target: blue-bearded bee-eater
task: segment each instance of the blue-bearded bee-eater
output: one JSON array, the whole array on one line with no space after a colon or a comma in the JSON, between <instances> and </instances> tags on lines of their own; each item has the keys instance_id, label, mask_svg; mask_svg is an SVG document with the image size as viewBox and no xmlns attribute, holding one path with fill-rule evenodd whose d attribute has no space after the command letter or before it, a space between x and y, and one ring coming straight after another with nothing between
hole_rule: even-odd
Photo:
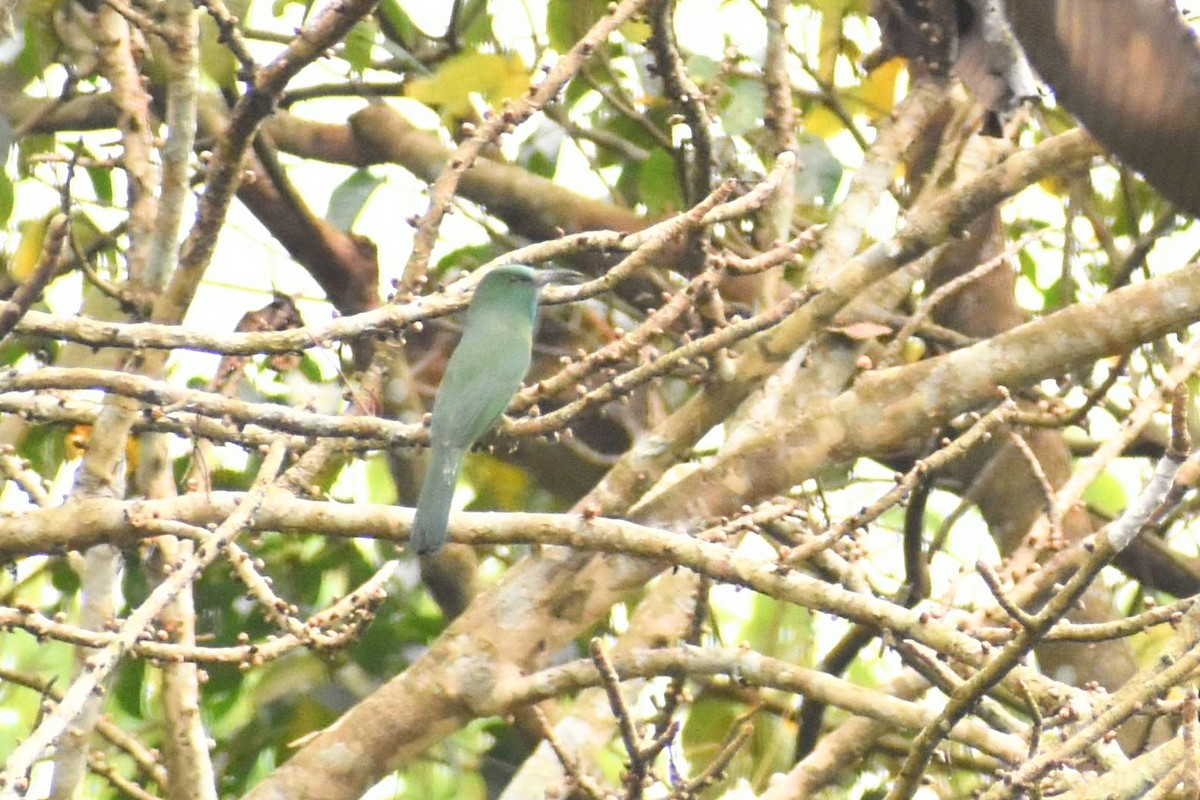
<instances>
[{"instance_id":1,"label":"blue-bearded bee-eater","mask_svg":"<svg viewBox=\"0 0 1200 800\"><path fill-rule=\"evenodd\" d=\"M492 269L480 282L469 305L464 332L447 365L433 405L430 438L432 452L416 508L411 545L419 555L434 555L446 542L449 511L467 452L497 421L518 390L530 366L540 288L550 283L580 284L584 276L569 270L550 269L537 271L525 265L508 265Z\"/></svg>"}]
</instances>

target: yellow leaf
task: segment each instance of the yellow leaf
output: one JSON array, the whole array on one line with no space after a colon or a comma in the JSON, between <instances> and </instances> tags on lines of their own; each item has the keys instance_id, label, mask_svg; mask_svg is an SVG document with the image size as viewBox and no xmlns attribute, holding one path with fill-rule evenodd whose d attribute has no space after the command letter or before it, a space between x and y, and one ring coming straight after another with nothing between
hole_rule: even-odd
<instances>
[{"instance_id":1,"label":"yellow leaf","mask_svg":"<svg viewBox=\"0 0 1200 800\"><path fill-rule=\"evenodd\" d=\"M49 219L53 216L53 212L40 218L21 222L19 226L21 231L20 238L16 251L10 260L8 266L11 275L17 282L24 282L32 275L40 259L48 226Z\"/></svg>"},{"instance_id":2,"label":"yellow leaf","mask_svg":"<svg viewBox=\"0 0 1200 800\"><path fill-rule=\"evenodd\" d=\"M649 23L642 19L635 18L624 23L620 26L619 30L630 42L638 44L644 44L649 39L652 34L653 30Z\"/></svg>"},{"instance_id":3,"label":"yellow leaf","mask_svg":"<svg viewBox=\"0 0 1200 800\"><path fill-rule=\"evenodd\" d=\"M75 460L83 457L89 448L93 430L92 425L87 423L78 423L69 430L64 437L64 449L67 460ZM128 436L126 442L126 468L127 474L132 475L138 465L140 453L140 443L137 436Z\"/></svg>"},{"instance_id":4,"label":"yellow leaf","mask_svg":"<svg viewBox=\"0 0 1200 800\"><path fill-rule=\"evenodd\" d=\"M472 95L478 95L493 108L497 108L506 100L523 95L529 88L529 71L518 54L502 55L467 51L444 61L433 75L412 80L406 88L406 95L441 111L443 118L465 119L472 116Z\"/></svg>"},{"instance_id":5,"label":"yellow leaf","mask_svg":"<svg viewBox=\"0 0 1200 800\"><path fill-rule=\"evenodd\" d=\"M877 119L891 112L895 104L898 79L907 66L904 59L896 57L884 62L869 73L862 84L859 95L865 111L872 120Z\"/></svg>"},{"instance_id":6,"label":"yellow leaf","mask_svg":"<svg viewBox=\"0 0 1200 800\"><path fill-rule=\"evenodd\" d=\"M841 8L824 10L821 18L818 53L817 79L827 86L832 86L834 82L837 59L841 50L843 13Z\"/></svg>"},{"instance_id":7,"label":"yellow leaf","mask_svg":"<svg viewBox=\"0 0 1200 800\"><path fill-rule=\"evenodd\" d=\"M1062 197L1066 195L1068 188L1068 183L1059 175L1055 174L1051 174L1038 181L1038 185L1048 194L1058 197Z\"/></svg>"},{"instance_id":8,"label":"yellow leaf","mask_svg":"<svg viewBox=\"0 0 1200 800\"><path fill-rule=\"evenodd\" d=\"M84 423L80 423L72 427L64 438L64 447L67 460L79 459L86 453L92 432L92 425Z\"/></svg>"},{"instance_id":9,"label":"yellow leaf","mask_svg":"<svg viewBox=\"0 0 1200 800\"><path fill-rule=\"evenodd\" d=\"M817 105L805 114L803 122L805 132L815 135L823 139L827 139L842 131L845 127L841 119L824 105Z\"/></svg>"},{"instance_id":10,"label":"yellow leaf","mask_svg":"<svg viewBox=\"0 0 1200 800\"><path fill-rule=\"evenodd\" d=\"M530 478L524 470L487 454L481 453L475 455L465 463L465 472L476 493L476 501L480 507L508 511L524 510L530 488Z\"/></svg>"}]
</instances>

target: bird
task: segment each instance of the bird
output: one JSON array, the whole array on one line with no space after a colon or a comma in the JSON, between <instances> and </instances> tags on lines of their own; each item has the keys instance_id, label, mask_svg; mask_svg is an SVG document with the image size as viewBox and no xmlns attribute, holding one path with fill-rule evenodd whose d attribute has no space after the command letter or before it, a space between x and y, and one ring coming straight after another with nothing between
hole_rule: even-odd
<instances>
[{"instance_id":1,"label":"bird","mask_svg":"<svg viewBox=\"0 0 1200 800\"><path fill-rule=\"evenodd\" d=\"M469 305L462 338L450 358L434 400L430 433L431 455L415 511L411 545L420 557L436 554L446 542L449 512L466 455L478 440L490 430L516 394L530 367L540 288L550 283L580 284L585 278L577 272L563 269L535 270L527 265L511 264L492 269L480 280Z\"/></svg>"}]
</instances>

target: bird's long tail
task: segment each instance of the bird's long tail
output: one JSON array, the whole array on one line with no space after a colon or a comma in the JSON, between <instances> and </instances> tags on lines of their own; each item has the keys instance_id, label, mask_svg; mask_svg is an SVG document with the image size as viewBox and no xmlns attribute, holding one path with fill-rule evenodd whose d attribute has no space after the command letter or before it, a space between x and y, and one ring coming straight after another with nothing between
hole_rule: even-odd
<instances>
[{"instance_id":1,"label":"bird's long tail","mask_svg":"<svg viewBox=\"0 0 1200 800\"><path fill-rule=\"evenodd\" d=\"M448 517L465 453L462 449L435 446L417 504L411 541L411 545L419 555L430 555L440 550L447 540Z\"/></svg>"}]
</instances>

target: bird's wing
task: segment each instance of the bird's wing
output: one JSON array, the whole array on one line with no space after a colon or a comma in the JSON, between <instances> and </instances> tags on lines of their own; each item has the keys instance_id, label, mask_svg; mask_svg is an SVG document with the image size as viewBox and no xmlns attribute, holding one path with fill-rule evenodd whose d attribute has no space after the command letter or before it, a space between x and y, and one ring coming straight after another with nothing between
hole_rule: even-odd
<instances>
[{"instance_id":1,"label":"bird's wing","mask_svg":"<svg viewBox=\"0 0 1200 800\"><path fill-rule=\"evenodd\" d=\"M431 439L435 442L468 448L492 426L510 403L528 370L530 359L529 343L511 340L515 337L499 335L485 347L479 347L477 342L462 341L448 364L434 407Z\"/></svg>"}]
</instances>

